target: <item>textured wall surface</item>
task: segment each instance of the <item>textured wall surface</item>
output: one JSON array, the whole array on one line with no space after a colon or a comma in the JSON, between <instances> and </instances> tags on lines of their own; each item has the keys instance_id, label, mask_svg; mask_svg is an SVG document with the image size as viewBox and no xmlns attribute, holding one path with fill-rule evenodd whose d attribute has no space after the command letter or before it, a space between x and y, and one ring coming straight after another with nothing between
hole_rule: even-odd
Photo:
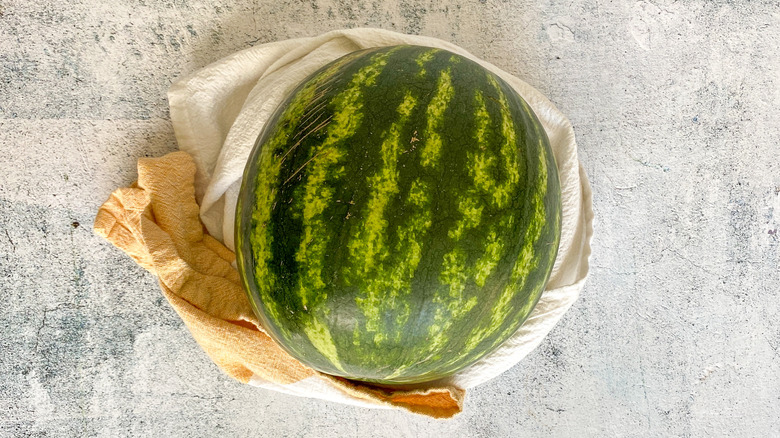
<instances>
[{"instance_id":1,"label":"textured wall surface","mask_svg":"<svg viewBox=\"0 0 780 438\"><path fill-rule=\"evenodd\" d=\"M0 436L446 436L461 437L525 436L780 436L780 47L780 7L776 1L689 0L665 1L543 0L537 1L201 0L32 1L0 0L0 297ZM112 190L133 182L137 157L158 156L176 149L164 92L175 79L235 51L255 44L356 26L377 27L447 39L526 80L549 97L573 122L583 162L593 185L596 222L591 277L580 299L538 350L502 376L469 392L464 413L447 422L400 412L367 410L288 396L240 385L224 376L201 351L161 295L154 278L90 230L96 210Z\"/></svg>"}]
</instances>

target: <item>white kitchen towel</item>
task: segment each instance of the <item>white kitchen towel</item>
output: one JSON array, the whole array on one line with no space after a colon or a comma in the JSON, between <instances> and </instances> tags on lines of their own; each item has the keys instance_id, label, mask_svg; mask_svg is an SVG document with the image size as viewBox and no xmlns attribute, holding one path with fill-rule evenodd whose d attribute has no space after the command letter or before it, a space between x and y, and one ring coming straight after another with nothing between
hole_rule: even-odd
<instances>
[{"instance_id":1,"label":"white kitchen towel","mask_svg":"<svg viewBox=\"0 0 780 438\"><path fill-rule=\"evenodd\" d=\"M192 155L197 166L196 193L201 219L211 235L233 250L235 208L246 161L261 131L276 108L300 82L327 63L353 51L372 47L402 44L412 44L445 49L474 60L506 81L526 100L542 123L550 140L561 178L563 214L560 249L547 288L530 317L514 335L496 351L465 370L440 382L467 389L488 381L510 368L537 347L578 297L588 274L593 215L588 180L578 160L574 132L568 119L542 94L518 78L450 43L434 38L401 34L385 30L365 28L333 31L316 37L287 40L260 45L236 53L199 70L175 83L168 92L173 126L180 149ZM340 391L324 390L320 379L308 386L305 379L284 392L350 403L366 403ZM250 383L278 390L280 385L266 385L258 378Z\"/></svg>"}]
</instances>

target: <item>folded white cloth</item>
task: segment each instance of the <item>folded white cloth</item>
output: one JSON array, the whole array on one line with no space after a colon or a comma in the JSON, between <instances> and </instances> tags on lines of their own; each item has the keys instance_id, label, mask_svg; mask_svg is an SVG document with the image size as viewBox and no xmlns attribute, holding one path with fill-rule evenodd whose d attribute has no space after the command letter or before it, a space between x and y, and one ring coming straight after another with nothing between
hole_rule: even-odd
<instances>
[{"instance_id":1,"label":"folded white cloth","mask_svg":"<svg viewBox=\"0 0 780 438\"><path fill-rule=\"evenodd\" d=\"M234 222L236 203L245 164L259 134L276 107L301 81L327 63L353 51L371 47L404 44L413 44L445 49L474 60L506 81L527 101L542 123L549 137L558 166L562 190L562 233L559 251L547 288L530 317L518 331L496 351L470 367L448 378L445 382L465 389L484 383L512 367L538 345L577 298L588 274L593 215L590 188L585 174L578 160L574 134L570 122L539 92L521 80L447 42L427 37L406 35L378 29L336 30L316 37L295 39L265 44L244 50L214 63L180 80L171 87L168 94L174 130L180 149L192 155L197 165L196 194L200 207L201 218L209 233L234 250ZM254 384L290 393L350 403L359 402L340 392L323 389L320 381L307 386L306 380L296 383L294 390L253 380Z\"/></svg>"}]
</instances>

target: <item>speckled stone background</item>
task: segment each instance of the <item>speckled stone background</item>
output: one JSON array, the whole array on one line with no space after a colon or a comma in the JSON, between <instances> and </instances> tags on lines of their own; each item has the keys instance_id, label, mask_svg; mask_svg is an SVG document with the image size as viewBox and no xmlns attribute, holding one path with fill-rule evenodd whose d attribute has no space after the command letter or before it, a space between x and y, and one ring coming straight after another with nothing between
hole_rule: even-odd
<instances>
[{"instance_id":1,"label":"speckled stone background","mask_svg":"<svg viewBox=\"0 0 780 438\"><path fill-rule=\"evenodd\" d=\"M0 436L275 436L429 436L433 437L554 436L780 436L780 5L774 0L607 1L603 0L432 1L306 0L185 0L46 1L0 0L0 297ZM235 51L255 44L356 26L377 27L447 39L521 77L547 95L573 122L583 162L592 181L597 219L590 279L580 299L538 350L502 376L468 393L464 413L446 422L394 411L375 411L292 397L241 385L225 377L204 355L159 293L155 279L90 230L96 210L112 190L134 181L136 159L176 150L165 93L175 79Z\"/></svg>"}]
</instances>

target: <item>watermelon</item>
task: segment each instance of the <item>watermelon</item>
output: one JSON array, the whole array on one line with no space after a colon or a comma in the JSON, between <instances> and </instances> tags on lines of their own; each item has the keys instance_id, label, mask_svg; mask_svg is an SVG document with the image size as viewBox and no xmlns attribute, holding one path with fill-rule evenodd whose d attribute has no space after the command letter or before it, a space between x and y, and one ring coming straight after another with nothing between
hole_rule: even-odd
<instances>
[{"instance_id":1,"label":"watermelon","mask_svg":"<svg viewBox=\"0 0 780 438\"><path fill-rule=\"evenodd\" d=\"M330 63L306 79L287 97L264 127L247 162L237 205L235 238L238 266L247 294L260 321L275 341L300 362L327 374L382 384L407 384L431 381L453 374L495 350L520 327L535 306L549 278L558 249L561 217L560 186L556 165L545 131L527 103L502 79L471 60L444 50L418 46L395 46L356 51Z\"/></svg>"}]
</instances>

